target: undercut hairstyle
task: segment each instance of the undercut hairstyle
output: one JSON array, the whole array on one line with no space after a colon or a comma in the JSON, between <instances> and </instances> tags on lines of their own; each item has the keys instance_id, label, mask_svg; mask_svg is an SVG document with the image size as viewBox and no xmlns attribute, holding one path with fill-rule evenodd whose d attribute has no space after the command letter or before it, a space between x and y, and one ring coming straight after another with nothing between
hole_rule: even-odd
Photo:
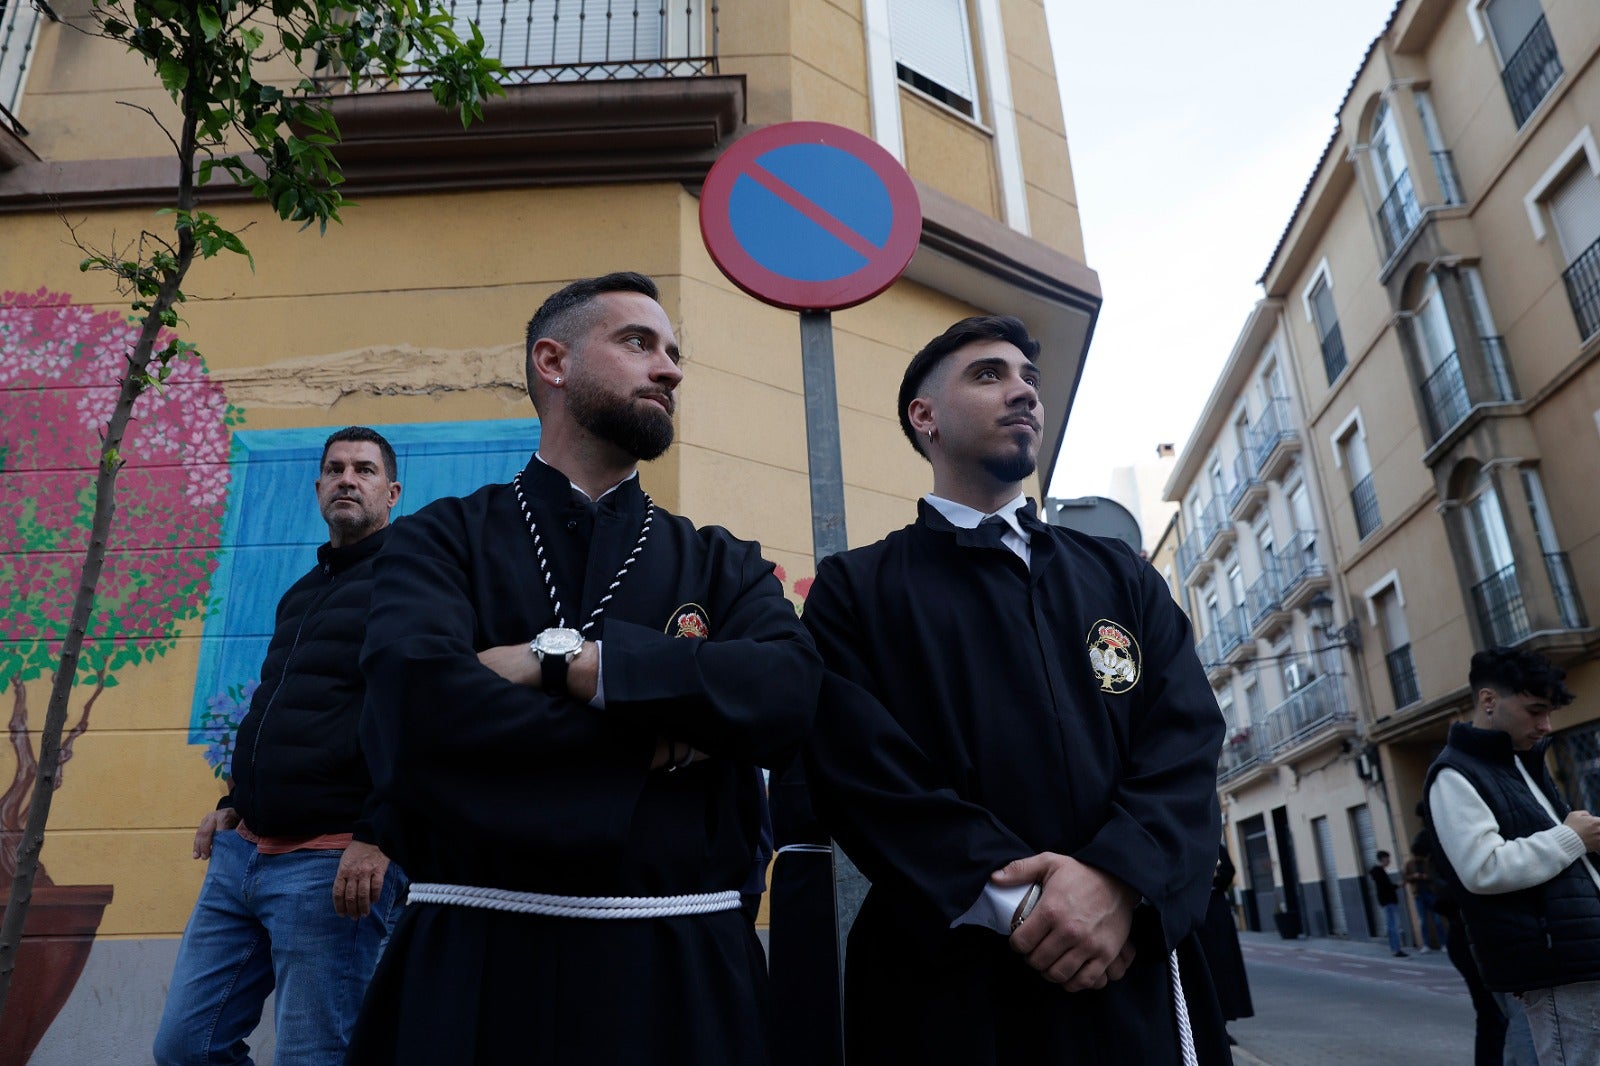
<instances>
[{"instance_id":1,"label":"undercut hairstyle","mask_svg":"<svg viewBox=\"0 0 1600 1066\"><path fill-rule=\"evenodd\" d=\"M1575 696L1564 684L1566 673L1541 654L1528 650L1499 647L1492 647L1472 655L1468 681L1474 694L1484 688L1489 688L1502 695L1530 695L1548 702L1554 707L1563 707L1573 702Z\"/></svg>"},{"instance_id":2,"label":"undercut hairstyle","mask_svg":"<svg viewBox=\"0 0 1600 1066\"><path fill-rule=\"evenodd\" d=\"M397 456L390 442L378 432L365 426L348 426L334 432L326 439L319 464L319 473L332 445L339 442L361 442L372 443L378 446L382 457L387 479L391 482L398 482Z\"/></svg>"},{"instance_id":3,"label":"undercut hairstyle","mask_svg":"<svg viewBox=\"0 0 1600 1066\"><path fill-rule=\"evenodd\" d=\"M1380 850L1376 852L1376 858L1380 863L1385 860L1386 860L1392 857L1389 852L1384 850Z\"/></svg>"},{"instance_id":4,"label":"undercut hairstyle","mask_svg":"<svg viewBox=\"0 0 1600 1066\"><path fill-rule=\"evenodd\" d=\"M530 398L534 396L535 377L532 365L532 352L539 339L550 338L570 347L587 334L595 319L594 299L602 294L614 292L630 292L642 294L653 300L659 300L659 288L652 279L636 272L614 272L598 277L577 280L560 289L545 300L527 324L525 344L525 377Z\"/></svg>"},{"instance_id":5,"label":"undercut hairstyle","mask_svg":"<svg viewBox=\"0 0 1600 1066\"><path fill-rule=\"evenodd\" d=\"M928 456L923 444L910 422L908 411L909 403L924 393L924 387L949 355L970 343L987 340L998 340L1010 343L1028 359L1036 361L1040 350L1040 344L1030 336L1021 320L1012 316L973 316L957 322L922 348L912 359L906 369L898 394L898 412L901 428L919 455Z\"/></svg>"}]
</instances>

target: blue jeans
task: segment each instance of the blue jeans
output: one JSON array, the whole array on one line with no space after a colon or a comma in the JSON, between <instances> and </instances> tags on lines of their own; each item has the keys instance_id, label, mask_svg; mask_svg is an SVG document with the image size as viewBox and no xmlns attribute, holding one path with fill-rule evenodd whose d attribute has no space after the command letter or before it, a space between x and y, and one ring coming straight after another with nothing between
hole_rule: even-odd
<instances>
[{"instance_id":1,"label":"blue jeans","mask_svg":"<svg viewBox=\"0 0 1600 1066\"><path fill-rule=\"evenodd\" d=\"M1415 897L1415 904L1418 920L1419 934L1423 944L1432 949L1438 950L1447 938L1442 930L1443 920L1435 909L1436 897L1432 892L1418 892Z\"/></svg>"},{"instance_id":2,"label":"blue jeans","mask_svg":"<svg viewBox=\"0 0 1600 1066\"><path fill-rule=\"evenodd\" d=\"M1589 981L1531 990L1519 995L1528 1021L1540 1066L1592 1066L1600 1061L1600 981Z\"/></svg>"},{"instance_id":3,"label":"blue jeans","mask_svg":"<svg viewBox=\"0 0 1600 1066\"><path fill-rule=\"evenodd\" d=\"M342 851L298 851L283 855L263 855L232 830L217 832L200 896L184 933L154 1047L155 1060L162 1066L246 1066L252 1062L246 1040L259 1022L266 997L276 989L276 1061L297 1066L340 1066L365 991L397 911L395 900L405 881L398 867L390 865L381 894L366 917L356 921L336 914L331 893Z\"/></svg>"},{"instance_id":4,"label":"blue jeans","mask_svg":"<svg viewBox=\"0 0 1600 1066\"><path fill-rule=\"evenodd\" d=\"M1386 920L1388 941L1391 952L1397 952L1401 951L1400 926L1400 913L1398 903L1383 905Z\"/></svg>"}]
</instances>

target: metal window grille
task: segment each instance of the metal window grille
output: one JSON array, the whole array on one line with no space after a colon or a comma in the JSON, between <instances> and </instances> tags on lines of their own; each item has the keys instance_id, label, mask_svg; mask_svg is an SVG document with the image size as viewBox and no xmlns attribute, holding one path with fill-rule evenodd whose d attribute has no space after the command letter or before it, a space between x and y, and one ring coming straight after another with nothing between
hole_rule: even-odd
<instances>
[{"instance_id":1,"label":"metal window grille","mask_svg":"<svg viewBox=\"0 0 1600 1066\"><path fill-rule=\"evenodd\" d=\"M1551 749L1555 759L1555 777L1565 797L1574 808L1592 810L1600 803L1600 722L1592 722L1560 731L1555 734Z\"/></svg>"},{"instance_id":2,"label":"metal window grille","mask_svg":"<svg viewBox=\"0 0 1600 1066\"><path fill-rule=\"evenodd\" d=\"M1347 366L1347 357L1339 324L1335 322L1327 334L1321 338L1321 349L1328 382L1331 384Z\"/></svg>"},{"instance_id":3,"label":"metal window grille","mask_svg":"<svg viewBox=\"0 0 1600 1066\"><path fill-rule=\"evenodd\" d=\"M1480 582L1472 588L1472 599L1485 638L1492 644L1503 645L1515 644L1530 635L1531 629L1514 563Z\"/></svg>"},{"instance_id":4,"label":"metal window grille","mask_svg":"<svg viewBox=\"0 0 1600 1066\"><path fill-rule=\"evenodd\" d=\"M1380 208L1379 215L1380 228L1384 239L1386 258L1393 255L1420 222L1420 212L1409 173L1404 171L1395 179Z\"/></svg>"},{"instance_id":5,"label":"metal window grille","mask_svg":"<svg viewBox=\"0 0 1600 1066\"><path fill-rule=\"evenodd\" d=\"M1372 476L1369 474L1353 486L1351 496L1359 538L1364 539L1379 528L1382 523Z\"/></svg>"},{"instance_id":6,"label":"metal window grille","mask_svg":"<svg viewBox=\"0 0 1600 1066\"><path fill-rule=\"evenodd\" d=\"M1563 68L1545 17L1541 14L1521 43L1513 50L1501 73L1503 84L1516 124L1520 129L1563 74Z\"/></svg>"},{"instance_id":7,"label":"metal window grille","mask_svg":"<svg viewBox=\"0 0 1600 1066\"><path fill-rule=\"evenodd\" d=\"M1579 330L1581 338L1586 339L1600 330L1600 240L1597 240L1578 256L1563 273L1563 279Z\"/></svg>"},{"instance_id":8,"label":"metal window grille","mask_svg":"<svg viewBox=\"0 0 1600 1066\"><path fill-rule=\"evenodd\" d=\"M1480 341L1494 391L1493 399L1504 401L1515 400L1516 391L1510 375L1509 364L1503 337L1497 336L1481 336Z\"/></svg>"},{"instance_id":9,"label":"metal window grille","mask_svg":"<svg viewBox=\"0 0 1600 1066\"><path fill-rule=\"evenodd\" d=\"M1544 559L1563 626L1569 629L1587 628L1586 617L1567 552L1554 553L1545 553Z\"/></svg>"},{"instance_id":10,"label":"metal window grille","mask_svg":"<svg viewBox=\"0 0 1600 1066\"><path fill-rule=\"evenodd\" d=\"M1470 409L1470 405L1465 381L1456 351L1452 351L1429 375L1422 386L1433 440L1437 441L1466 416Z\"/></svg>"},{"instance_id":11,"label":"metal window grille","mask_svg":"<svg viewBox=\"0 0 1600 1066\"><path fill-rule=\"evenodd\" d=\"M1443 203L1450 205L1464 204L1465 200L1454 163L1452 153L1447 150L1439 150L1430 152L1436 175L1439 181Z\"/></svg>"},{"instance_id":12,"label":"metal window grille","mask_svg":"<svg viewBox=\"0 0 1600 1066\"><path fill-rule=\"evenodd\" d=\"M1421 697L1409 643L1389 651L1385 657L1395 708L1399 709L1420 701Z\"/></svg>"}]
</instances>

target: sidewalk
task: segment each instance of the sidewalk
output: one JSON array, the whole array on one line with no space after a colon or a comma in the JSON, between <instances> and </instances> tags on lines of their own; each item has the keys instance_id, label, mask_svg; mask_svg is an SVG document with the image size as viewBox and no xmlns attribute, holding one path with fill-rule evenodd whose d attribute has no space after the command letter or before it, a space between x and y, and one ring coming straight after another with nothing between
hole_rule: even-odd
<instances>
[{"instance_id":1,"label":"sidewalk","mask_svg":"<svg viewBox=\"0 0 1600 1066\"><path fill-rule=\"evenodd\" d=\"M1239 931L1240 947L1272 953L1317 952L1327 954L1338 954L1387 960L1394 959L1385 938L1349 937L1303 937L1288 941L1274 932ZM1425 966L1437 965L1447 970L1453 969L1443 948L1428 952L1412 946L1406 946L1407 963Z\"/></svg>"}]
</instances>

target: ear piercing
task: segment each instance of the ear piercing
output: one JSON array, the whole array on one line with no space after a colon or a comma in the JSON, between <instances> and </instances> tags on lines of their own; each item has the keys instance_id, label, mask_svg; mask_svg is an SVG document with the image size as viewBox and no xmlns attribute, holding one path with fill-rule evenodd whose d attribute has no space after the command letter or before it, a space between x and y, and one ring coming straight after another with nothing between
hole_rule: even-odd
<instances>
[{"instance_id":1,"label":"ear piercing","mask_svg":"<svg viewBox=\"0 0 1600 1066\"><path fill-rule=\"evenodd\" d=\"M554 380L554 385L560 386L563 382L563 377L557 376Z\"/></svg>"}]
</instances>

